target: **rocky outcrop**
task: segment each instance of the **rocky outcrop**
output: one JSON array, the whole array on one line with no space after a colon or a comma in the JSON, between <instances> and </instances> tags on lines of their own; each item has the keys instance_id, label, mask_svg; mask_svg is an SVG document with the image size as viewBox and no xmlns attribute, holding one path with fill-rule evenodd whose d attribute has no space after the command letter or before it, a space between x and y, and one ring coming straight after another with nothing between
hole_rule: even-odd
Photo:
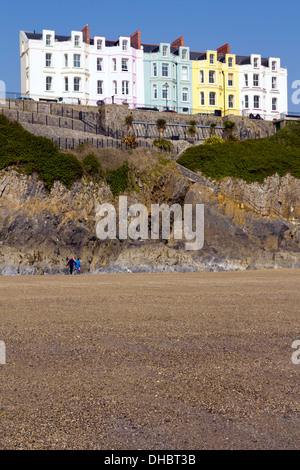
<instances>
[{"instance_id":1,"label":"rocky outcrop","mask_svg":"<svg viewBox=\"0 0 300 470\"><path fill-rule=\"evenodd\" d=\"M204 244L202 249L197 251L185 251L185 240L131 240L100 240L96 235L96 211L100 203L112 203L117 209L118 199L114 198L108 186L91 182L84 179L78 182L69 191L57 181L50 192L46 191L42 182L35 176L24 175L12 170L0 172L0 273L5 274L44 274L67 273L66 263L69 257L81 257L84 273L128 271L187 271L300 267L300 246L299 207L300 181L288 176L281 178L275 176L266 180L263 185L247 185L243 182L229 179L219 182L209 182L204 178L194 181L181 173L174 163L166 167L165 173L158 175L152 186L139 182L139 191L128 195L128 203L141 202L150 209L151 204L204 204ZM265 211L259 211L257 207L263 207Z\"/></svg>"}]
</instances>

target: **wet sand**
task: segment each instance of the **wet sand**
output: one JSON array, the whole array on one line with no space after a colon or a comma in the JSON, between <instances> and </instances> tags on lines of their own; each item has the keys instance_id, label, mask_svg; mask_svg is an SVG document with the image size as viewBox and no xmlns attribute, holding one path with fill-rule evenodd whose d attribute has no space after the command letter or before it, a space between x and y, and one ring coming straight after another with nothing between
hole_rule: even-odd
<instances>
[{"instance_id":1,"label":"wet sand","mask_svg":"<svg viewBox=\"0 0 300 470\"><path fill-rule=\"evenodd\" d=\"M0 449L78 449L129 450L270 449L300 449L299 365L292 363L293 341L300 338L300 270L267 270L242 272L155 274L116 274L68 276L30 276L0 277L0 339L6 344L6 363L0 365Z\"/></svg>"}]
</instances>

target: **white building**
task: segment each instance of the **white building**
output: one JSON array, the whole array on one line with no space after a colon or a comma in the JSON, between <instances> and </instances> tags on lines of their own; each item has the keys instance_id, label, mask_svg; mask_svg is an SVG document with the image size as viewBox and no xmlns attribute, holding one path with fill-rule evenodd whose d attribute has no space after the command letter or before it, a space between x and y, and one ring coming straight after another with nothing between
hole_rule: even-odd
<instances>
[{"instance_id":1,"label":"white building","mask_svg":"<svg viewBox=\"0 0 300 470\"><path fill-rule=\"evenodd\" d=\"M239 67L239 88L240 110L242 115L248 115L253 114L255 117L258 113L262 118L269 120L277 119L282 114L287 114L288 108L287 85L287 69L280 66L280 58L275 58L271 57L266 59L257 54L252 54L248 57L242 56L236 56L236 60Z\"/></svg>"},{"instance_id":2,"label":"white building","mask_svg":"<svg viewBox=\"0 0 300 470\"><path fill-rule=\"evenodd\" d=\"M42 34L20 31L21 81L21 93L36 100L43 99L55 100L61 98L67 101L72 99L79 100L81 104L96 105L97 101L112 102L119 104L125 103L132 107L144 104L144 86L143 53L140 43L140 32L138 31L129 37L122 36L116 41L111 41L101 36L90 37L89 27L87 26L81 31L72 31L70 36L61 36L50 30L43 30Z\"/></svg>"}]
</instances>

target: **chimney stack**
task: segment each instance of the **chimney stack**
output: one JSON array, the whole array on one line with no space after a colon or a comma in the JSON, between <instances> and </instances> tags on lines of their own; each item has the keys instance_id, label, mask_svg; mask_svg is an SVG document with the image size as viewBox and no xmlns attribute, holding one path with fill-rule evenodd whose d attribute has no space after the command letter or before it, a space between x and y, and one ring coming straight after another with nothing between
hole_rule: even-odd
<instances>
[{"instance_id":1,"label":"chimney stack","mask_svg":"<svg viewBox=\"0 0 300 470\"><path fill-rule=\"evenodd\" d=\"M90 29L88 25L82 30L83 36L83 41L88 44L90 44Z\"/></svg>"},{"instance_id":2,"label":"chimney stack","mask_svg":"<svg viewBox=\"0 0 300 470\"><path fill-rule=\"evenodd\" d=\"M141 34L140 30L138 30L130 36L131 42L131 46L135 48L136 49L141 49Z\"/></svg>"}]
</instances>

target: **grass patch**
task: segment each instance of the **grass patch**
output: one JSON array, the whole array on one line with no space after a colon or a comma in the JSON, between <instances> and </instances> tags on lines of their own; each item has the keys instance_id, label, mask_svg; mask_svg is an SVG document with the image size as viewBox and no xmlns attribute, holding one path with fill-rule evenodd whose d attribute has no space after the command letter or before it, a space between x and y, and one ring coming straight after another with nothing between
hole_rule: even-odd
<instances>
[{"instance_id":1,"label":"grass patch","mask_svg":"<svg viewBox=\"0 0 300 470\"><path fill-rule=\"evenodd\" d=\"M83 173L82 166L76 157L71 154L65 154L59 151L52 141L43 137L38 137L33 135L27 131L17 122L10 122L6 117L1 115L0 118L0 170L8 167L15 166L28 174L37 173L47 189L51 189L55 180L61 181L69 190L75 181L81 177Z\"/></svg>"},{"instance_id":2,"label":"grass patch","mask_svg":"<svg viewBox=\"0 0 300 470\"><path fill-rule=\"evenodd\" d=\"M241 179L248 183L255 182L262 183L266 177L276 174L283 176L289 173L296 178L300 178L300 122L296 122L288 125L273 136L268 138L255 140L251 139L246 141L236 142L226 142L221 144L209 145L202 145L188 148L184 154L176 162L195 172L199 170L205 175L215 180L219 180L226 177L231 177Z\"/></svg>"}]
</instances>

